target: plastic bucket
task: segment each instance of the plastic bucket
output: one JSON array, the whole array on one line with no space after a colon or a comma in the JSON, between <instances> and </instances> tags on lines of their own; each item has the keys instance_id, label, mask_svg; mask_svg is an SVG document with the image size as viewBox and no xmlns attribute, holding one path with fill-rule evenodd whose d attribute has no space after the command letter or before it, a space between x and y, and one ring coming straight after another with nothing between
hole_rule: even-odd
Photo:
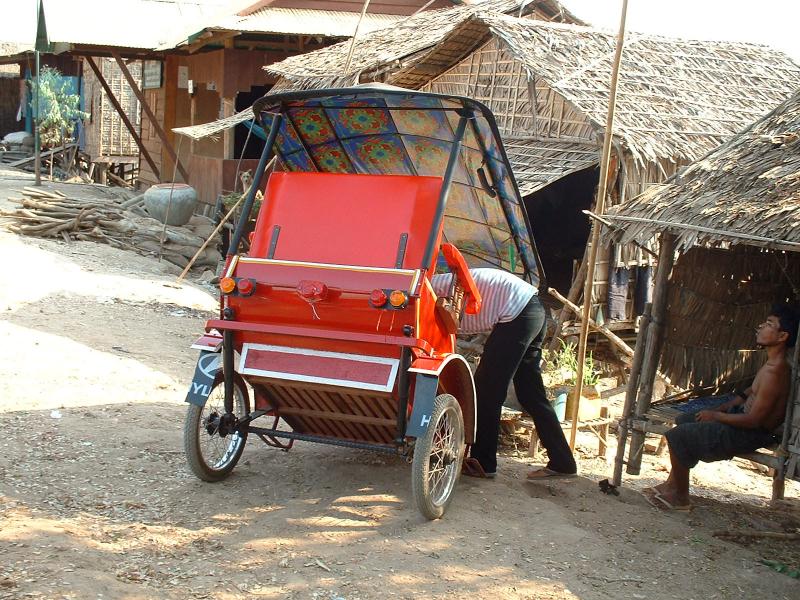
<instances>
[{"instance_id":1,"label":"plastic bucket","mask_svg":"<svg viewBox=\"0 0 800 600\"><path fill-rule=\"evenodd\" d=\"M562 390L557 391L554 399L551 403L556 413L558 420L562 422L565 420L566 414L567 400L569 392L568 390Z\"/></svg>"}]
</instances>

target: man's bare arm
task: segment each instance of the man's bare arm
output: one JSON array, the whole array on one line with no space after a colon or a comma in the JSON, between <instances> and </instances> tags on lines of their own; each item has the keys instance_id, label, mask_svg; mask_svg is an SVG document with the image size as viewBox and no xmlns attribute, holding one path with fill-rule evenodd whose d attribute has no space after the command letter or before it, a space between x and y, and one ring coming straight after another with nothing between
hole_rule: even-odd
<instances>
[{"instance_id":1,"label":"man's bare arm","mask_svg":"<svg viewBox=\"0 0 800 600\"><path fill-rule=\"evenodd\" d=\"M744 404L752 392L752 386L741 392L737 393L732 399L725 402L719 405L715 410L723 412L728 412L730 409Z\"/></svg>"},{"instance_id":2,"label":"man's bare arm","mask_svg":"<svg viewBox=\"0 0 800 600\"><path fill-rule=\"evenodd\" d=\"M757 429L767 427L769 418L777 404L785 393L784 384L778 376L771 374L763 377L759 387L759 391L748 413L730 414L725 412L709 411L701 411L697 416L697 421L714 421L746 429Z\"/></svg>"}]
</instances>

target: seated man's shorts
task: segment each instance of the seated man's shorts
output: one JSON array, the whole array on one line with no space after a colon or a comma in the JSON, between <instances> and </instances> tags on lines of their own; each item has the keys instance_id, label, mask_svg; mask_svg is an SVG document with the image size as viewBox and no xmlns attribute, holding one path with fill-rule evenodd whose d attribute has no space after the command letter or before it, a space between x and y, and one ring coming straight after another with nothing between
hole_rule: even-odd
<instances>
[{"instance_id":1,"label":"seated man's shorts","mask_svg":"<svg viewBox=\"0 0 800 600\"><path fill-rule=\"evenodd\" d=\"M766 446L772 445L777 439L773 433L764 430L744 429L716 422L693 422L680 424L665 434L668 442L671 455L682 465L687 468L694 468L699 461L710 462L730 459L737 454L749 453Z\"/></svg>"}]
</instances>

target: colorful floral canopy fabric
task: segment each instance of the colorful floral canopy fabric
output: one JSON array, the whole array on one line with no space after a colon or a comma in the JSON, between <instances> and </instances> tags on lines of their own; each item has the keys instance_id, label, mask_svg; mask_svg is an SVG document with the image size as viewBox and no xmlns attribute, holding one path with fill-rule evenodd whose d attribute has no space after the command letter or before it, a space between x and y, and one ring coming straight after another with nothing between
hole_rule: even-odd
<instances>
[{"instance_id":1,"label":"colorful floral canopy fabric","mask_svg":"<svg viewBox=\"0 0 800 600\"><path fill-rule=\"evenodd\" d=\"M470 115L445 209L444 238L458 247L471 266L493 266L528 275L534 283L539 284L540 270L527 216L492 115L488 108L473 100L371 84L344 89L289 92L266 96L254 104L254 111L268 132L274 113L284 114L275 146L284 169L289 171L444 176L461 114Z\"/></svg>"}]
</instances>

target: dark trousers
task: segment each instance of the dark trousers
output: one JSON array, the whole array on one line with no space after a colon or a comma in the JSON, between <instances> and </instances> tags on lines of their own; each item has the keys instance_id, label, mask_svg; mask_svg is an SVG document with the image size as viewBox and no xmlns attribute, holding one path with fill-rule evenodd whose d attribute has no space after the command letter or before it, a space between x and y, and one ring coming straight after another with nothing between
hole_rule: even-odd
<instances>
[{"instance_id":1,"label":"dark trousers","mask_svg":"<svg viewBox=\"0 0 800 600\"><path fill-rule=\"evenodd\" d=\"M532 417L541 442L549 456L548 468L565 473L575 473L577 467L555 412L547 399L541 373L542 344L545 332L545 312L537 295L529 303L514 320L496 325L486 341L481 359L475 374L475 382L477 394L477 426L476 441L471 450L471 457L478 459L486 472L496 472L497 463L496 459L501 413L509 385L513 379L518 400L523 409Z\"/></svg>"}]
</instances>

